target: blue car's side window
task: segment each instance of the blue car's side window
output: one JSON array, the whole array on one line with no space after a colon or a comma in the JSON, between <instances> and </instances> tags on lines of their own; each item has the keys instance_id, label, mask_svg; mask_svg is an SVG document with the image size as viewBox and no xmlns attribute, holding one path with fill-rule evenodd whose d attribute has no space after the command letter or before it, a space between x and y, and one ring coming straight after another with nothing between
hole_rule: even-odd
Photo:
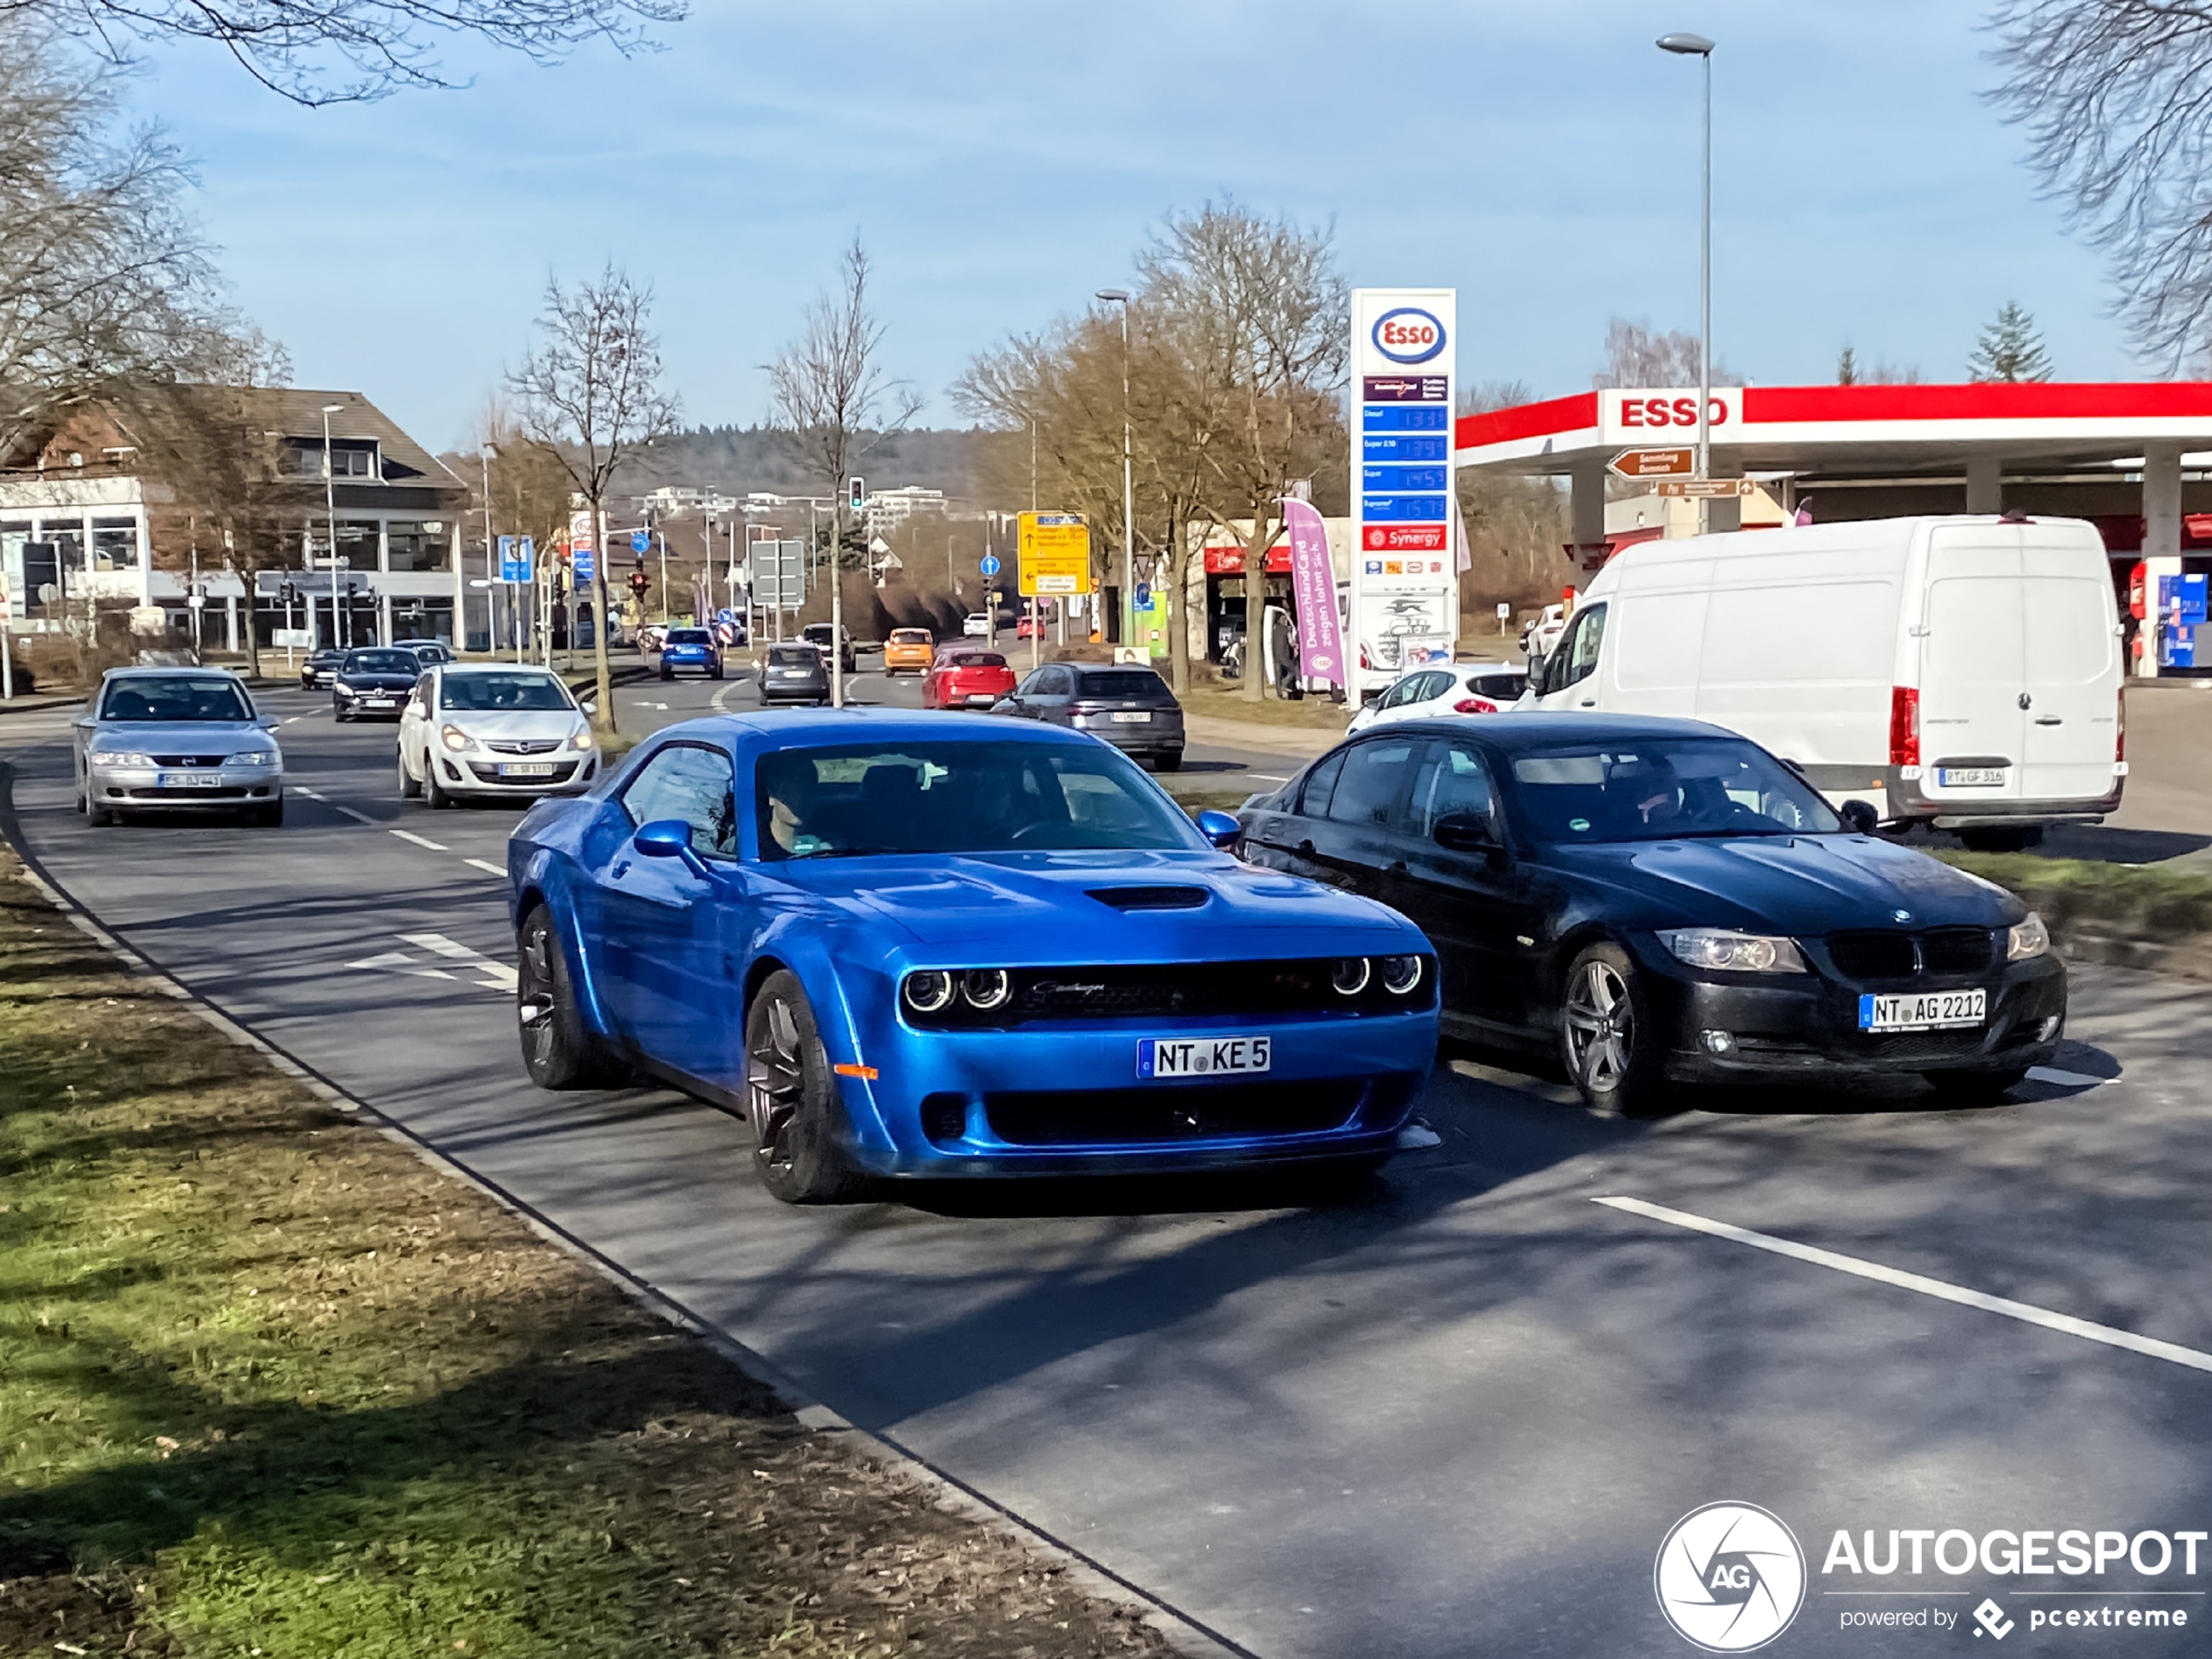
<instances>
[{"instance_id":1,"label":"blue car's side window","mask_svg":"<svg viewBox=\"0 0 2212 1659\"><path fill-rule=\"evenodd\" d=\"M733 774L730 758L717 748L677 742L657 752L622 790L621 803L634 826L673 819L689 825L692 848L703 856L734 858L738 851Z\"/></svg>"}]
</instances>

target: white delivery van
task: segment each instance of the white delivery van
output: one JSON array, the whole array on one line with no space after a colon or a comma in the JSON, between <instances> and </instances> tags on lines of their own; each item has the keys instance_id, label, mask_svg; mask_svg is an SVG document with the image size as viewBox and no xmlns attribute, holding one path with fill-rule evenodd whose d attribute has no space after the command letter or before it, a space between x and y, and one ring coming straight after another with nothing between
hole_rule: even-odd
<instances>
[{"instance_id":1,"label":"white delivery van","mask_svg":"<svg viewBox=\"0 0 2212 1659\"><path fill-rule=\"evenodd\" d=\"M2121 640L2107 553L2087 522L2008 515L1901 518L1757 530L1638 544L1622 551L1592 581L1522 709L1626 711L1692 717L1736 730L1799 767L1833 800L1864 799L1890 824L1921 822L1959 831L1972 846L2000 851L2031 844L2050 821L2096 821L2119 806L2125 774Z\"/></svg>"}]
</instances>

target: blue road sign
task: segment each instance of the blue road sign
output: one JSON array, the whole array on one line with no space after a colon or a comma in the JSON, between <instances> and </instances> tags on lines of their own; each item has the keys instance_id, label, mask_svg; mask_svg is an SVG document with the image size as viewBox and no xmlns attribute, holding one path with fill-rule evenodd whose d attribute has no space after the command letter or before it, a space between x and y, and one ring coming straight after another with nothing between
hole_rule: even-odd
<instances>
[{"instance_id":1,"label":"blue road sign","mask_svg":"<svg viewBox=\"0 0 2212 1659\"><path fill-rule=\"evenodd\" d=\"M718 610L715 619L722 624L734 624L738 619L736 610L726 607Z\"/></svg>"},{"instance_id":2,"label":"blue road sign","mask_svg":"<svg viewBox=\"0 0 2212 1659\"><path fill-rule=\"evenodd\" d=\"M587 547L573 549L571 565L573 577L578 583L596 580L596 550Z\"/></svg>"},{"instance_id":3,"label":"blue road sign","mask_svg":"<svg viewBox=\"0 0 2212 1659\"><path fill-rule=\"evenodd\" d=\"M632 553L644 554L649 551L651 547L651 531L641 529L631 531L630 538Z\"/></svg>"},{"instance_id":4,"label":"blue road sign","mask_svg":"<svg viewBox=\"0 0 2212 1659\"><path fill-rule=\"evenodd\" d=\"M1151 591L1148 583L1140 582L1135 587L1135 608L1139 610L1150 610L1151 603Z\"/></svg>"},{"instance_id":5,"label":"blue road sign","mask_svg":"<svg viewBox=\"0 0 2212 1659\"><path fill-rule=\"evenodd\" d=\"M504 583L529 583L531 579L531 559L529 551L529 539L503 535L498 538L500 572L499 580Z\"/></svg>"},{"instance_id":6,"label":"blue road sign","mask_svg":"<svg viewBox=\"0 0 2212 1659\"><path fill-rule=\"evenodd\" d=\"M987 578L998 575L1002 568L1001 562L995 556L988 554L980 562L979 569L981 575Z\"/></svg>"}]
</instances>

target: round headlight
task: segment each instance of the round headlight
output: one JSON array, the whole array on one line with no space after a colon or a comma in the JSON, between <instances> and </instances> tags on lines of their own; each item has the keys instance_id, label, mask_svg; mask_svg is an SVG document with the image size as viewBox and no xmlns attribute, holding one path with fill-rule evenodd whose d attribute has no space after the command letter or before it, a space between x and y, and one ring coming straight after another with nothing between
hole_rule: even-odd
<instances>
[{"instance_id":1,"label":"round headlight","mask_svg":"<svg viewBox=\"0 0 2212 1659\"><path fill-rule=\"evenodd\" d=\"M988 1011L1002 1006L1010 997L1010 979L1005 969L970 970L962 975L962 991L968 1001L979 1010Z\"/></svg>"},{"instance_id":2,"label":"round headlight","mask_svg":"<svg viewBox=\"0 0 2212 1659\"><path fill-rule=\"evenodd\" d=\"M1380 959L1379 971L1383 987L1392 994L1404 996L1418 988L1422 976L1423 959L1417 955L1400 955Z\"/></svg>"},{"instance_id":3,"label":"round headlight","mask_svg":"<svg viewBox=\"0 0 2212 1659\"><path fill-rule=\"evenodd\" d=\"M949 1004L954 994L955 981L951 974L940 970L925 970L908 974L904 982L902 994L909 1008L919 1013L932 1014L941 1011Z\"/></svg>"},{"instance_id":4,"label":"round headlight","mask_svg":"<svg viewBox=\"0 0 2212 1659\"><path fill-rule=\"evenodd\" d=\"M1332 973L1332 984L1339 994L1346 996L1356 995L1366 988L1370 978L1370 964L1366 958L1341 959L1334 964Z\"/></svg>"}]
</instances>

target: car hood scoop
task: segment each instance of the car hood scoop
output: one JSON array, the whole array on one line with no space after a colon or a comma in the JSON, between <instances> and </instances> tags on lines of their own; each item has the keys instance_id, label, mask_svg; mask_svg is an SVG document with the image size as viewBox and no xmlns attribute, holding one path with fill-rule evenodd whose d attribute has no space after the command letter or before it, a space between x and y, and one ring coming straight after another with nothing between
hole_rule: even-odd
<instances>
[{"instance_id":1,"label":"car hood scoop","mask_svg":"<svg viewBox=\"0 0 2212 1659\"><path fill-rule=\"evenodd\" d=\"M1198 887L1150 885L1085 889L1089 897L1122 912L1196 909L1208 903L1212 896L1208 889Z\"/></svg>"}]
</instances>

